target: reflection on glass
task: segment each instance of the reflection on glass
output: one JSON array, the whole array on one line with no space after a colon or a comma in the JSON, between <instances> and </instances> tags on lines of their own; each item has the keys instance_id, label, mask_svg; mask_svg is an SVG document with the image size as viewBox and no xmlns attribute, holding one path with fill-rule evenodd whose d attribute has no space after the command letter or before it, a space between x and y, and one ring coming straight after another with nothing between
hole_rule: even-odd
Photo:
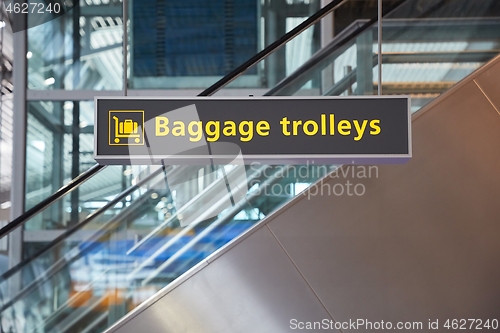
<instances>
[{"instance_id":1,"label":"reflection on glass","mask_svg":"<svg viewBox=\"0 0 500 333\"><path fill-rule=\"evenodd\" d=\"M93 157L94 130L93 101L79 102L49 102L28 102L28 108L26 178L26 209L30 208L49 196L60 188L95 164ZM131 185L132 177L124 174L124 166L110 167L98 174L51 206L44 212L29 221L24 227L28 230L51 229L62 229L73 225L110 200L115 195ZM79 120L74 122L76 116ZM76 150L78 154L72 154Z\"/></svg>"},{"instance_id":2,"label":"reflection on glass","mask_svg":"<svg viewBox=\"0 0 500 333\"><path fill-rule=\"evenodd\" d=\"M414 0L408 0L383 21L383 94L410 94L412 98L412 110L416 111L433 99L476 70L499 53L498 45L500 41L499 28L500 5L498 1L488 0L475 2L460 0L423 2Z\"/></svg>"},{"instance_id":3,"label":"reflection on glass","mask_svg":"<svg viewBox=\"0 0 500 333\"><path fill-rule=\"evenodd\" d=\"M385 16L383 20L382 89L383 94L403 94L412 96L412 111L416 111L500 53L500 39L499 28L500 4L492 0L475 3L463 0L437 1L424 2L415 0L406 0L396 7L391 6L393 1L384 2ZM334 22L334 38L319 51L304 59L298 66L292 66L293 70L273 85L265 95L279 95L283 96L298 95L306 96L315 95L329 96L372 95L378 92L378 63L377 24L370 24L370 20L362 19L349 20L348 14L346 19ZM334 16L356 8L369 13L372 2L354 2L346 3L335 10ZM287 54L292 54L293 41L307 38L307 32L303 32L285 46ZM254 66L266 68L278 51ZM231 83L228 87L237 87L240 77ZM364 16L371 19L376 17Z\"/></svg>"}]
</instances>

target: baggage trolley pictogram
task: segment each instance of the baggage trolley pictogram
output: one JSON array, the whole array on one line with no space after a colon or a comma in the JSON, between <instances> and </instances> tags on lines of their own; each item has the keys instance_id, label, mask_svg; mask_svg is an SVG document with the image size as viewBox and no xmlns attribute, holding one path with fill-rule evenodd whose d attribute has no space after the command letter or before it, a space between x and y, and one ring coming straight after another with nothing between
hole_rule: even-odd
<instances>
[{"instance_id":1,"label":"baggage trolley pictogram","mask_svg":"<svg viewBox=\"0 0 500 333\"><path fill-rule=\"evenodd\" d=\"M113 116L115 123L115 137L114 142L119 143L121 138L122 139L134 138L135 143L140 143L140 135L138 132L138 122L135 122L131 119L126 119L120 122L117 116Z\"/></svg>"}]
</instances>

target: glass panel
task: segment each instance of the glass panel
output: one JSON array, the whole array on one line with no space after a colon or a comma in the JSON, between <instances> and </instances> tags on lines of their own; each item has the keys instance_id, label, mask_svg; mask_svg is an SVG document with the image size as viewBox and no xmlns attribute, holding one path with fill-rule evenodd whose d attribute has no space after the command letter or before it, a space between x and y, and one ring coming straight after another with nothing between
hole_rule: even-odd
<instances>
[{"instance_id":1,"label":"glass panel","mask_svg":"<svg viewBox=\"0 0 500 333\"><path fill-rule=\"evenodd\" d=\"M333 22L334 30L334 36L339 34L353 23L357 21L363 21L372 19L377 17L378 9L378 0L359 0L355 1L349 1L336 8L334 11L334 18ZM382 0L382 4L383 8L388 8L396 4L400 0Z\"/></svg>"},{"instance_id":2,"label":"glass panel","mask_svg":"<svg viewBox=\"0 0 500 333\"><path fill-rule=\"evenodd\" d=\"M92 332L100 332L137 306L146 299L295 196L310 184L331 171L332 167L310 165L285 167L254 164L250 166L232 165L210 167L194 166L170 167L149 172L143 167L132 171L139 186L126 197L117 197L109 205L113 213L109 214L108 209L92 215L102 223L96 228L85 228L47 249L35 259L23 265L17 273L9 271L0 278L0 288L8 285L22 273L22 291L15 296L6 295L2 304L2 318L7 324L21 320L28 322L40 331L79 332L84 328ZM27 247L27 257L39 252L47 245L42 243L30 243ZM242 193L228 192L226 183L232 188L248 188ZM14 311L29 304L29 311Z\"/></svg>"},{"instance_id":3,"label":"glass panel","mask_svg":"<svg viewBox=\"0 0 500 333\"><path fill-rule=\"evenodd\" d=\"M354 19L357 12L362 17L368 17L372 19L377 13L376 1L346 1L334 11L332 15L327 15L316 24L302 32L292 40L260 62L248 70L253 71L257 68L266 75L262 88L274 88L283 80L289 82L280 89L272 90L266 94L277 95L302 95L306 96L315 95L370 95L374 94L373 78L374 54L373 49L377 44L377 35L376 26L368 28L366 19ZM320 50L320 44L316 36L320 35L321 29L333 25L333 40L323 41L325 47ZM244 74L228 85L226 89L236 88L241 86ZM293 18L288 20L290 29L304 19ZM385 1L384 4L391 5L395 1ZM335 20L343 14L343 19ZM349 37L356 33L354 38Z\"/></svg>"},{"instance_id":4,"label":"glass panel","mask_svg":"<svg viewBox=\"0 0 500 333\"><path fill-rule=\"evenodd\" d=\"M463 0L421 2L416 0L408 0L394 10L390 2L384 2L384 11L388 14L384 17L383 46L383 94L408 94L412 96L412 108L414 112L500 53L500 36L499 32L500 3L490 0L474 4ZM376 94L378 89L377 24L370 25L367 20L355 20L348 25L343 23L341 32L324 48L299 62L297 66L289 66L287 60L278 62L297 69L283 77L280 83L276 83L265 95L328 95L335 96ZM259 63L254 67L273 68L273 57L278 57L278 50ZM292 54L293 44L303 38L304 32L285 46L285 54ZM239 87L241 77L231 83L227 88ZM363 8L371 3L358 2L352 8ZM344 6L350 6L348 1Z\"/></svg>"},{"instance_id":5,"label":"glass panel","mask_svg":"<svg viewBox=\"0 0 500 333\"><path fill-rule=\"evenodd\" d=\"M91 178L74 190L61 198L51 205L44 211L33 217L25 223L25 231L64 229L84 220L87 216L103 206L113 199L116 194L122 192L125 186L130 186L130 181L123 174L123 166L112 166L107 168ZM107 213L112 214L112 209ZM100 221L96 220L93 222L97 223ZM40 234L34 233L35 236Z\"/></svg>"},{"instance_id":6,"label":"glass panel","mask_svg":"<svg viewBox=\"0 0 500 333\"><path fill-rule=\"evenodd\" d=\"M63 159L60 149L62 142L62 137L58 135L55 128L59 125L60 130L61 121L61 103L57 102L53 103L42 103L28 103L28 113L26 165L26 204L28 209L50 195L63 185L61 169L59 161ZM52 124L53 128L49 128Z\"/></svg>"},{"instance_id":7,"label":"glass panel","mask_svg":"<svg viewBox=\"0 0 500 333\"><path fill-rule=\"evenodd\" d=\"M93 101L77 102L47 102L28 102L28 120L26 174L26 206L28 210L96 163L93 158L93 146L94 142L93 133L94 126L93 115ZM64 197L42 214L38 215L26 223L25 228L29 230L52 229L64 229L80 221L93 211L107 203L118 193L129 187L132 183L132 177L126 166L109 167ZM73 120L76 115L79 120L74 124ZM75 150L78 154L74 155Z\"/></svg>"},{"instance_id":8,"label":"glass panel","mask_svg":"<svg viewBox=\"0 0 500 333\"><path fill-rule=\"evenodd\" d=\"M122 6L120 1L107 1L81 0L79 5L63 16L27 30L28 38L28 88L42 90L60 89L69 90L83 89L88 90L122 90L123 73L122 39L123 35L122 16ZM28 15L29 20L37 19L36 15Z\"/></svg>"},{"instance_id":9,"label":"glass panel","mask_svg":"<svg viewBox=\"0 0 500 333\"><path fill-rule=\"evenodd\" d=\"M439 1L425 1L408 0L383 22L383 94L410 94L412 98L412 110L416 111L500 53L500 3L494 0L474 1L461 0Z\"/></svg>"}]
</instances>

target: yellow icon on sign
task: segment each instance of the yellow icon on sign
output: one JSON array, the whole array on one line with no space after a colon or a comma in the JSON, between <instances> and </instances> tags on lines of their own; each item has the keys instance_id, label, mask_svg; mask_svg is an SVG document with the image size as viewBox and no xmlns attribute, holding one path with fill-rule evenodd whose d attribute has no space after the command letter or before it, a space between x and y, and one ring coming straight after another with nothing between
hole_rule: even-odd
<instances>
[{"instance_id":1,"label":"yellow icon on sign","mask_svg":"<svg viewBox=\"0 0 500 333\"><path fill-rule=\"evenodd\" d=\"M137 143L141 142L140 141L140 134L138 134L138 122L135 122L131 119L126 119L120 122L117 116L113 116L115 123L115 137L114 142L119 143L121 138L136 138L133 140Z\"/></svg>"},{"instance_id":2,"label":"yellow icon on sign","mask_svg":"<svg viewBox=\"0 0 500 333\"><path fill-rule=\"evenodd\" d=\"M109 145L144 145L143 138L144 115L142 110L136 111L118 111L109 111L110 130Z\"/></svg>"}]
</instances>

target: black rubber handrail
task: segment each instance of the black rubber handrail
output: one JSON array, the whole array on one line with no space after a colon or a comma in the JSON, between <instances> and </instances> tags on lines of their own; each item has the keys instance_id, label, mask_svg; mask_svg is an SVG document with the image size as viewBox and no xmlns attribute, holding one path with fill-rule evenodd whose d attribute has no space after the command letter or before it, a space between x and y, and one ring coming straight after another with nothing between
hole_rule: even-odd
<instances>
[{"instance_id":1,"label":"black rubber handrail","mask_svg":"<svg viewBox=\"0 0 500 333\"><path fill-rule=\"evenodd\" d=\"M349 0L334 0L309 17L309 18L268 46L244 63L218 81L210 87L201 92L198 96L211 96L237 78L250 68L284 45L307 29L309 28L331 12L337 7Z\"/></svg>"},{"instance_id":2,"label":"black rubber handrail","mask_svg":"<svg viewBox=\"0 0 500 333\"><path fill-rule=\"evenodd\" d=\"M62 187L56 192L47 198L43 200L15 219L0 229L0 239L6 235L11 231L20 226L24 223L29 219L43 210L62 197L67 194L105 168L106 167L102 165L96 164L89 169L78 176L72 180L66 185Z\"/></svg>"},{"instance_id":3,"label":"black rubber handrail","mask_svg":"<svg viewBox=\"0 0 500 333\"><path fill-rule=\"evenodd\" d=\"M86 225L106 211L111 208L145 184L150 180L163 172L163 169L159 169L146 177L136 184L131 186L120 193L110 201L103 206L92 213L83 220L67 229L30 257L25 258L19 263L0 275L0 283L13 275L19 271L25 266L42 255L47 252L65 239L66 239L81 229ZM108 224L105 224L100 227L106 226Z\"/></svg>"},{"instance_id":4,"label":"black rubber handrail","mask_svg":"<svg viewBox=\"0 0 500 333\"><path fill-rule=\"evenodd\" d=\"M19 271L33 260L37 258L71 235L78 231L97 217L140 188L164 171L164 168L159 168L134 185L133 185L119 194L111 201L91 214L83 221L79 223L67 230L62 234L57 237L41 250L36 252L32 257L25 259L15 266L0 276L0 284ZM42 274L38 276L32 281L10 300L1 305L0 312L2 312L31 291L35 289L44 282L48 280L58 272L59 266L64 266L69 260L63 257ZM114 230L106 223L97 230L92 237L100 237L104 236L99 232L109 233ZM95 247L100 243L93 241L89 247ZM113 219L107 222L114 222ZM83 251L78 252L82 253Z\"/></svg>"}]
</instances>

